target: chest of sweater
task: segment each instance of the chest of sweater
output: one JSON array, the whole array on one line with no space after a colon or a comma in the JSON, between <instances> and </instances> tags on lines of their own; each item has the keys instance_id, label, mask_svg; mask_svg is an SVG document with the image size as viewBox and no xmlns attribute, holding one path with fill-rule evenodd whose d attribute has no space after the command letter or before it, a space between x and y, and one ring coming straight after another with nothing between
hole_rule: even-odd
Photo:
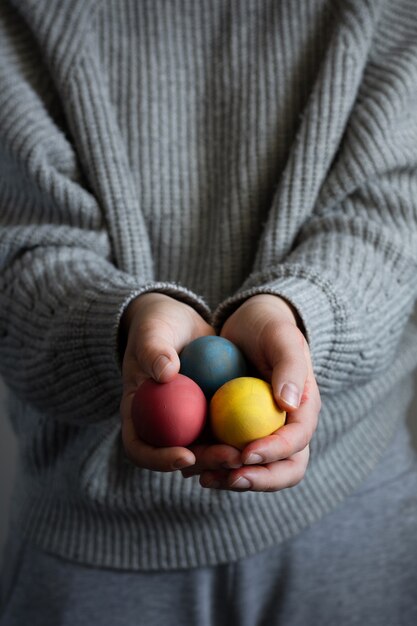
<instances>
[{"instance_id":1,"label":"chest of sweater","mask_svg":"<svg viewBox=\"0 0 417 626\"><path fill-rule=\"evenodd\" d=\"M83 96L73 121L88 175L105 211L113 238L116 264L132 273L142 273L141 261L133 258L148 241L152 279L180 282L201 293L212 306L234 291L251 272L259 242L302 122L302 114L309 100L335 22L331 13L314 3L303 9L291 2L141 2L103 2L85 41L82 58L72 73L70 83L73 93L88 82L88 95ZM299 176L294 197L295 206L278 213L280 223L273 227L282 239L274 247L288 253L296 234L300 208L305 219L317 193L316 175ZM290 183L297 174L297 167L291 166ZM129 253L127 241L133 239L133 250ZM90 121L97 123L96 134ZM143 249L141 259L149 254Z\"/></svg>"}]
</instances>

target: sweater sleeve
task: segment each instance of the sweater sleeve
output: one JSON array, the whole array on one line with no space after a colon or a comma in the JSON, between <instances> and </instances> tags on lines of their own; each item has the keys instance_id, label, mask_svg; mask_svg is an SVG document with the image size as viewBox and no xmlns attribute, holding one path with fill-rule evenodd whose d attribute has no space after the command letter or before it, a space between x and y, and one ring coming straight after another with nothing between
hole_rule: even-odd
<instances>
[{"instance_id":1,"label":"sweater sleeve","mask_svg":"<svg viewBox=\"0 0 417 626\"><path fill-rule=\"evenodd\" d=\"M227 317L247 298L258 293L273 293L292 303L298 313L311 351L315 374L323 392L334 393L353 384L365 383L381 374L390 364L414 305L417 289L417 52L413 39L409 38L380 57L375 53L364 73L355 102L312 211L303 222L292 247L284 258L277 259L273 243L278 237L272 226L278 222L273 206L267 224L268 231L259 244L254 271L235 293L220 304L214 313L214 324L218 331ZM305 124L325 124L329 120L305 118ZM384 46L378 41L379 51Z\"/></svg>"},{"instance_id":2,"label":"sweater sleeve","mask_svg":"<svg viewBox=\"0 0 417 626\"><path fill-rule=\"evenodd\" d=\"M210 319L210 310L202 298L177 283L156 282L152 277L152 258L143 260L143 276L131 275L116 267L109 234L99 203L89 188L70 136L56 88L28 31L3 8L0 12L0 346L0 373L13 392L48 416L81 425L117 416L122 389L118 340L119 319L131 298L148 291L160 291L191 305L206 319Z\"/></svg>"}]
</instances>

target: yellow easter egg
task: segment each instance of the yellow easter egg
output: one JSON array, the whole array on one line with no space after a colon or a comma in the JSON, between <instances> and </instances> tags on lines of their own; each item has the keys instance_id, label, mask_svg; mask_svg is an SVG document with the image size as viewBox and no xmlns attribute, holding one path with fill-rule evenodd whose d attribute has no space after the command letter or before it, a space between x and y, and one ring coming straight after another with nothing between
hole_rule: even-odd
<instances>
[{"instance_id":1,"label":"yellow easter egg","mask_svg":"<svg viewBox=\"0 0 417 626\"><path fill-rule=\"evenodd\" d=\"M230 380L219 388L213 396L210 402L210 421L213 433L222 442L231 445L242 450L248 443L271 434L284 425L286 417L286 412L279 409L274 399L271 385L265 381L254 377L241 377Z\"/></svg>"}]
</instances>

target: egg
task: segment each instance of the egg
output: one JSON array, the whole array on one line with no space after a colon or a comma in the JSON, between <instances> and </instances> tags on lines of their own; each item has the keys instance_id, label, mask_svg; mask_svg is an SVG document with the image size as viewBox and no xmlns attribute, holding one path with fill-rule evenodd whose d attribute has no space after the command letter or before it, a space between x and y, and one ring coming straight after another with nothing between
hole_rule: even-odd
<instances>
[{"instance_id":1,"label":"egg","mask_svg":"<svg viewBox=\"0 0 417 626\"><path fill-rule=\"evenodd\" d=\"M284 425L286 418L286 412L280 409L276 403L273 394L271 385L266 381L253 377L240 377L227 382L218 389L211 399L209 407L210 424L213 433L218 440L241 450L252 441L270 435Z\"/></svg>"},{"instance_id":2,"label":"egg","mask_svg":"<svg viewBox=\"0 0 417 626\"><path fill-rule=\"evenodd\" d=\"M137 390L134 396L132 406L132 419L136 432L140 438L149 444L160 447L179 446L187 446L199 437L205 425L208 412L208 404L204 393L196 383L185 375L177 374L170 382L158 383L151 379L144 381Z\"/></svg>"},{"instance_id":3,"label":"egg","mask_svg":"<svg viewBox=\"0 0 417 626\"><path fill-rule=\"evenodd\" d=\"M196 339L187 345L180 354L180 372L195 381L202 389L208 401L218 389L229 380L247 375L247 362L242 352L230 341L220 336L204 336Z\"/></svg>"}]
</instances>

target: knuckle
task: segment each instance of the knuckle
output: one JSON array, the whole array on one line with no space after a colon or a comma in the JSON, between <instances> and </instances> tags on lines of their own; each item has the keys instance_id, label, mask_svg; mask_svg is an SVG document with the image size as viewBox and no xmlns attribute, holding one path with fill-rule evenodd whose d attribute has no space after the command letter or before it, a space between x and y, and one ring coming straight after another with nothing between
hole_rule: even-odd
<instances>
[{"instance_id":1,"label":"knuckle","mask_svg":"<svg viewBox=\"0 0 417 626\"><path fill-rule=\"evenodd\" d=\"M302 404L309 403L311 409L318 415L321 409L321 399L320 394L318 390L317 384L311 379L307 377L304 387L302 395Z\"/></svg>"},{"instance_id":2,"label":"knuckle","mask_svg":"<svg viewBox=\"0 0 417 626\"><path fill-rule=\"evenodd\" d=\"M301 482L304 478L306 473L307 468L309 459L309 446L306 447L297 457L294 461L293 471L289 482L290 482L289 486L291 487L295 486Z\"/></svg>"},{"instance_id":3,"label":"knuckle","mask_svg":"<svg viewBox=\"0 0 417 626\"><path fill-rule=\"evenodd\" d=\"M297 344L291 337L287 335L285 329L277 328L274 334L264 337L264 346L265 352L282 376L284 375L283 369L285 368L285 377L290 376L296 380L300 379L299 384L303 384L307 376L308 369L306 360L303 351L298 348Z\"/></svg>"},{"instance_id":4,"label":"knuckle","mask_svg":"<svg viewBox=\"0 0 417 626\"><path fill-rule=\"evenodd\" d=\"M138 347L137 353L138 359L142 362L152 363L156 358L158 354L153 341L149 339L145 339Z\"/></svg>"},{"instance_id":5,"label":"knuckle","mask_svg":"<svg viewBox=\"0 0 417 626\"><path fill-rule=\"evenodd\" d=\"M278 433L279 439L279 449L280 457L285 458L290 457L293 452L293 446L291 442L287 436L283 433Z\"/></svg>"},{"instance_id":6,"label":"knuckle","mask_svg":"<svg viewBox=\"0 0 417 626\"><path fill-rule=\"evenodd\" d=\"M298 448L299 448L299 452L303 451L309 444L311 440L313 435L313 431L309 429L304 429L301 435L301 437Z\"/></svg>"},{"instance_id":7,"label":"knuckle","mask_svg":"<svg viewBox=\"0 0 417 626\"><path fill-rule=\"evenodd\" d=\"M302 369L304 370L303 364L298 355L293 352L288 351L284 353L276 348L276 353L274 361L278 364L280 370L285 365L286 376L288 379L288 376L295 376Z\"/></svg>"},{"instance_id":8,"label":"knuckle","mask_svg":"<svg viewBox=\"0 0 417 626\"><path fill-rule=\"evenodd\" d=\"M162 340L172 339L173 330L173 326L171 322L163 316L148 317L138 324L137 331L137 345L142 346L154 345L156 341L159 342Z\"/></svg>"},{"instance_id":9,"label":"knuckle","mask_svg":"<svg viewBox=\"0 0 417 626\"><path fill-rule=\"evenodd\" d=\"M279 478L275 474L273 469L271 468L264 467L262 474L261 486L261 490L265 492L270 492L275 491L279 488L277 484Z\"/></svg>"}]
</instances>

